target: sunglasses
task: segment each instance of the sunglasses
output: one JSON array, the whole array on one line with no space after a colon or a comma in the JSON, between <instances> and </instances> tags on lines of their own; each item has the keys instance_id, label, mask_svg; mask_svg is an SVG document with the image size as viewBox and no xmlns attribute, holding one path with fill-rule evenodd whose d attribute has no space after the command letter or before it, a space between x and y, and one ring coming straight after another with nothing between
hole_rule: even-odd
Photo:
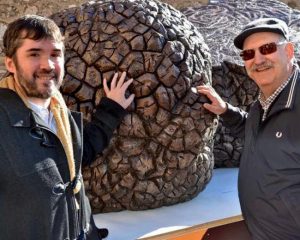
<instances>
[{"instance_id":1,"label":"sunglasses","mask_svg":"<svg viewBox=\"0 0 300 240\"><path fill-rule=\"evenodd\" d=\"M259 47L258 48L259 52L263 55L267 55L273 53L277 51L277 46L285 43L287 42L280 42L278 43L272 42L263 45ZM255 49L246 49L248 50L244 50L240 53L240 57L245 61L253 59L255 55Z\"/></svg>"}]
</instances>

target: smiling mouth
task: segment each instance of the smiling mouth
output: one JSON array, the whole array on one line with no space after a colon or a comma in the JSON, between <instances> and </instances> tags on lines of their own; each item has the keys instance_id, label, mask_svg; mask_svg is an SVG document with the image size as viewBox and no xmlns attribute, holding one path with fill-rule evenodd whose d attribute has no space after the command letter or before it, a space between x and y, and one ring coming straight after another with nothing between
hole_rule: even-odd
<instances>
[{"instance_id":1,"label":"smiling mouth","mask_svg":"<svg viewBox=\"0 0 300 240\"><path fill-rule=\"evenodd\" d=\"M255 71L258 72L263 72L268 70L272 68L270 67L264 67L260 68L256 68Z\"/></svg>"},{"instance_id":2,"label":"smiling mouth","mask_svg":"<svg viewBox=\"0 0 300 240\"><path fill-rule=\"evenodd\" d=\"M54 84L57 80L55 75L37 75L34 77L45 84L43 85L46 85L50 84L53 80Z\"/></svg>"},{"instance_id":3,"label":"smiling mouth","mask_svg":"<svg viewBox=\"0 0 300 240\"><path fill-rule=\"evenodd\" d=\"M257 65L252 66L252 72L258 72L258 73L270 70L272 67L273 69L273 64L270 62L264 62L264 63Z\"/></svg>"}]
</instances>

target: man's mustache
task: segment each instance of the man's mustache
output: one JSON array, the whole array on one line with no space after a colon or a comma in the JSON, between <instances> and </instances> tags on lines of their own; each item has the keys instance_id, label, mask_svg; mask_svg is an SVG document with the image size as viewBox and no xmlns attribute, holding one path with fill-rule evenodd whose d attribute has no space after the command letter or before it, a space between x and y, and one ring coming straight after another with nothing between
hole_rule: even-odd
<instances>
[{"instance_id":1,"label":"man's mustache","mask_svg":"<svg viewBox=\"0 0 300 240\"><path fill-rule=\"evenodd\" d=\"M34 75L35 78L42 77L47 77L49 76L55 79L59 78L58 77L56 73L52 70L42 70L35 72Z\"/></svg>"},{"instance_id":2,"label":"man's mustache","mask_svg":"<svg viewBox=\"0 0 300 240\"><path fill-rule=\"evenodd\" d=\"M257 64L253 65L250 69L250 71L256 71L262 69L268 68L272 68L273 67L273 63L269 61L267 61L261 64Z\"/></svg>"}]
</instances>

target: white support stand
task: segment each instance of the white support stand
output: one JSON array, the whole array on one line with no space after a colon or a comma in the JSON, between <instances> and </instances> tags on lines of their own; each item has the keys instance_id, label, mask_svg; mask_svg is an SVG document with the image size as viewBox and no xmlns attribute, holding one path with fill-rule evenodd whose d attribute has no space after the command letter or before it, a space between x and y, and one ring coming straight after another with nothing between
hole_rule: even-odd
<instances>
[{"instance_id":1,"label":"white support stand","mask_svg":"<svg viewBox=\"0 0 300 240\"><path fill-rule=\"evenodd\" d=\"M162 207L157 209L140 211L126 211L98 214L94 214L95 222L98 227L109 229L109 236L105 239L110 240L132 240L136 239L143 240L149 239L153 240L158 239L180 239L175 236L180 236L201 228L206 229L236 222L242 221L240 206L238 198L237 183L238 168L223 168L214 170L212 179L204 191L200 192L197 197L189 201L166 207Z\"/></svg>"}]
</instances>

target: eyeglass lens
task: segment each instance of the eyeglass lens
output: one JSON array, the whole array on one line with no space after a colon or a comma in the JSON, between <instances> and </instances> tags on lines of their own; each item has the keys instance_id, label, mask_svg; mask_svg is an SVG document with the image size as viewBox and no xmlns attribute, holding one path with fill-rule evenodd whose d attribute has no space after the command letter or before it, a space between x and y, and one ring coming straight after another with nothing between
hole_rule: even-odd
<instances>
[{"instance_id":1,"label":"eyeglass lens","mask_svg":"<svg viewBox=\"0 0 300 240\"><path fill-rule=\"evenodd\" d=\"M261 46L258 49L262 55L265 55L273 53L277 51L277 44L274 42L270 43L268 43ZM253 49L249 49L247 50L243 50L240 54L240 55L244 61L246 61L254 58L255 54L255 50Z\"/></svg>"}]
</instances>

